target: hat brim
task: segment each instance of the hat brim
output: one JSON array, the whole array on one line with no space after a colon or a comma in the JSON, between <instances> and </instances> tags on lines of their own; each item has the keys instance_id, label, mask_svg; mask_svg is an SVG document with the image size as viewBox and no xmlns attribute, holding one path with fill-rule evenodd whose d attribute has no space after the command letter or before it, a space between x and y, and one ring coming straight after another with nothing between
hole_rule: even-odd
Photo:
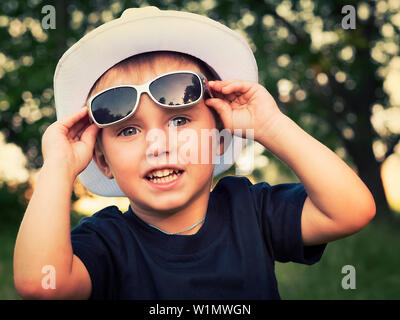
<instances>
[{"instance_id":1,"label":"hat brim","mask_svg":"<svg viewBox=\"0 0 400 320\"><path fill-rule=\"evenodd\" d=\"M142 53L154 51L175 51L191 55L203 61L214 70L221 80L232 79L240 79L258 82L258 70L254 56L246 40L238 33L218 22L203 16L186 12L170 10L160 10L154 7L127 9L121 18L105 23L87 34L66 51L58 63L54 77L54 90L57 120L68 116L84 105L88 94L96 80L107 70L119 62L131 56ZM82 183L89 191L102 196L125 196L114 179L107 179L98 168L92 159L87 168L79 174L79 178ZM232 142L223 158L217 159L214 171L214 177L230 168L240 155L242 149L245 144L245 140L237 136L233 136Z\"/></svg>"}]
</instances>

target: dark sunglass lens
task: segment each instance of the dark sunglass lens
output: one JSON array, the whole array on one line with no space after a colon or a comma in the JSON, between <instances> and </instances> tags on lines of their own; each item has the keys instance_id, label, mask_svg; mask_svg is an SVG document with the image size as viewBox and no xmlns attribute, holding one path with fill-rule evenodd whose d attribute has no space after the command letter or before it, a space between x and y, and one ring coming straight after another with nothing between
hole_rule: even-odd
<instances>
[{"instance_id":1,"label":"dark sunglass lens","mask_svg":"<svg viewBox=\"0 0 400 320\"><path fill-rule=\"evenodd\" d=\"M108 124L122 119L128 115L132 110L136 102L137 98L137 93L136 89L128 87L120 87L106 91L95 98L92 102L92 113L95 120L100 124Z\"/></svg>"},{"instance_id":2,"label":"dark sunglass lens","mask_svg":"<svg viewBox=\"0 0 400 320\"><path fill-rule=\"evenodd\" d=\"M152 82L149 87L151 93L156 100L161 104L173 106L181 106L195 101L199 99L201 95L201 84L199 78L195 75L188 73L177 73L164 76Z\"/></svg>"}]
</instances>

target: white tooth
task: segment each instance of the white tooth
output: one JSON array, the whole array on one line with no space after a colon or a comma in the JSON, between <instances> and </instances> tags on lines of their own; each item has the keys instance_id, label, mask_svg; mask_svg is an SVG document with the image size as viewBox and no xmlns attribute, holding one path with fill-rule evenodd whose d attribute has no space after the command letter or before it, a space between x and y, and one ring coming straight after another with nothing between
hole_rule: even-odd
<instances>
[{"instance_id":1,"label":"white tooth","mask_svg":"<svg viewBox=\"0 0 400 320\"><path fill-rule=\"evenodd\" d=\"M168 182L169 182L175 179L174 175L171 175L165 178L167 183Z\"/></svg>"},{"instance_id":2,"label":"white tooth","mask_svg":"<svg viewBox=\"0 0 400 320\"><path fill-rule=\"evenodd\" d=\"M175 179L181 174L178 169L164 169L160 170L156 170L151 172L148 176L152 181L157 183L164 182L168 182L174 179Z\"/></svg>"},{"instance_id":3,"label":"white tooth","mask_svg":"<svg viewBox=\"0 0 400 320\"><path fill-rule=\"evenodd\" d=\"M153 179L152 178L152 182L157 183L166 183L171 181L177 179L178 175L174 174L171 175L166 177L160 177L162 178L156 177Z\"/></svg>"},{"instance_id":4,"label":"white tooth","mask_svg":"<svg viewBox=\"0 0 400 320\"><path fill-rule=\"evenodd\" d=\"M163 172L161 170L157 170L155 174L156 174L157 177L162 177L163 176Z\"/></svg>"}]
</instances>

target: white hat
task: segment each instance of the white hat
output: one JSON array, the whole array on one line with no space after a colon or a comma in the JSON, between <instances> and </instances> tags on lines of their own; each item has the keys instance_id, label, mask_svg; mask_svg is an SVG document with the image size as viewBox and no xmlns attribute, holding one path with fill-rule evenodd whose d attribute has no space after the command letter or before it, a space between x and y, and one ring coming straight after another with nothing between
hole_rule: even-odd
<instances>
[{"instance_id":1,"label":"white hat","mask_svg":"<svg viewBox=\"0 0 400 320\"><path fill-rule=\"evenodd\" d=\"M161 10L153 6L141 8L131 8L124 11L120 18L107 22L84 36L64 53L57 65L54 76L54 91L57 119L64 118L84 105L88 94L93 85L102 74L117 63L133 55L153 51L174 51L191 55L203 61L218 75L221 80L234 79L240 79L258 82L258 71L257 64L252 51L247 42L241 35L222 24L207 17L192 13L170 10ZM92 159L87 168L78 175L81 182L89 191L102 196L125 196L114 179L106 178ZM214 169L214 176L218 175L231 167L241 153L245 140L237 136L233 136L232 142L223 156L217 157Z\"/></svg>"}]
</instances>

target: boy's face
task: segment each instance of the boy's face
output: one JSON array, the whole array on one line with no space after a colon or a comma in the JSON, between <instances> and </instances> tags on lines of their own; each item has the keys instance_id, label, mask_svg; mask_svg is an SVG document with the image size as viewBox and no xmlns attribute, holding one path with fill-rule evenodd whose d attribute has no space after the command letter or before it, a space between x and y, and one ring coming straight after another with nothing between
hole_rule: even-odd
<instances>
[{"instance_id":1,"label":"boy's face","mask_svg":"<svg viewBox=\"0 0 400 320\"><path fill-rule=\"evenodd\" d=\"M209 132L215 128L215 121L211 111L204 103L204 98L197 104L191 107L173 110L163 108L155 103L145 92L140 98L139 105L134 115L122 122L100 130L101 143L96 143L94 159L102 173L109 178L114 178L121 189L130 200L132 209L139 212L159 212L172 213L183 208L203 195L208 197L212 181L214 165L211 160L215 154L221 154L223 149L223 142L219 146L212 142L212 137L206 138L207 144L201 139L202 130ZM91 95L109 87L126 84L141 84L150 80L163 73L178 70L193 70L200 71L196 64L182 63L160 58L155 61L152 66L144 65L137 69L133 69L122 72L110 70L111 74L105 80ZM171 168L178 168L184 171L172 185L168 186L149 181L148 174L152 169L161 166ZM188 159L180 156L184 155L195 155L197 151L198 157L197 163ZM192 139L183 140L178 138L182 132L189 132ZM200 157L203 153L209 155L206 161ZM160 134L154 135L156 129Z\"/></svg>"}]
</instances>

